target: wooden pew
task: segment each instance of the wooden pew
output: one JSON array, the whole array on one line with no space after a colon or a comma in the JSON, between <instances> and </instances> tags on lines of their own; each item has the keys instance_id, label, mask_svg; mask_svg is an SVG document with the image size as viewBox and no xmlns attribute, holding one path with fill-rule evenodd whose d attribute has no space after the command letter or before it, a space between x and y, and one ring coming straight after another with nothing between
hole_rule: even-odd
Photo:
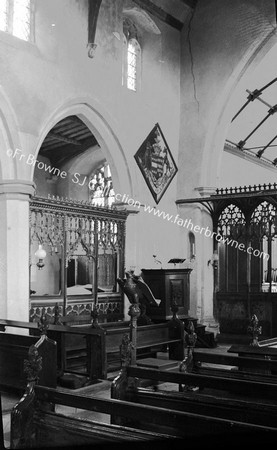
<instances>
[{"instance_id":1,"label":"wooden pew","mask_svg":"<svg viewBox=\"0 0 277 450\"><path fill-rule=\"evenodd\" d=\"M277 382L277 349L265 344L272 343L273 339L268 340L262 344L258 343L257 336L261 331L259 326L257 317L254 315L251 320L249 327L252 335L252 340L249 345L232 345L228 350L226 354L219 354L214 351L210 353L195 349L196 337L193 324L189 323L188 332L185 338L187 346L187 354L179 369L186 372L193 372L205 374L211 374L262 381L267 381L270 376L270 382ZM209 366L205 366L207 362Z\"/></svg>"},{"instance_id":2,"label":"wooden pew","mask_svg":"<svg viewBox=\"0 0 277 450\"><path fill-rule=\"evenodd\" d=\"M156 432L149 432L130 427L104 423L57 413L52 409L53 405L62 405L77 408L81 410L104 413L111 415L116 411L126 417L141 417L151 419L155 413L159 423L164 424L168 422L175 428L175 418L173 414L164 409L136 405L132 403L86 396L88 395L76 395L38 386L33 388L29 387L25 395L14 407L11 414L11 448L30 448L93 445L97 444L118 443L133 441L159 441L167 439L172 439L172 435ZM181 412L179 419L183 417Z\"/></svg>"},{"instance_id":3,"label":"wooden pew","mask_svg":"<svg viewBox=\"0 0 277 450\"><path fill-rule=\"evenodd\" d=\"M57 364L57 349L56 342L47 337L45 325L43 321L39 324L31 324L26 322L22 322L6 320L1 320L0 323L3 332L6 326L13 327L36 329L38 332L38 336L31 336L0 332L0 385L2 390L10 390L21 391L25 389L26 383L26 366L25 362L28 358L28 354L30 347L34 347L42 358L46 353L49 357L48 364L44 366L40 374L39 384L45 386L56 387L57 383L57 379L54 375Z\"/></svg>"},{"instance_id":4,"label":"wooden pew","mask_svg":"<svg viewBox=\"0 0 277 450\"><path fill-rule=\"evenodd\" d=\"M11 414L11 449L30 448L90 445L109 443L120 443L134 441L152 441L164 442L175 437L182 438L205 436L214 436L218 433L224 434L225 438L238 434L242 435L261 431L269 433L276 430L269 426L261 426L214 417L198 413L192 413L175 409L168 409L162 406L156 406L140 404L124 400L90 397L86 394L78 395L59 391L55 389L36 385L40 366L38 359L35 359L32 364L33 372L28 378L28 384L25 394L14 407ZM55 405L62 405L88 411L105 413L111 416L111 424L102 423L76 417L68 416L55 412ZM125 422L124 426L120 423L123 419Z\"/></svg>"},{"instance_id":5,"label":"wooden pew","mask_svg":"<svg viewBox=\"0 0 277 450\"><path fill-rule=\"evenodd\" d=\"M3 387L23 390L25 387L24 362L28 354L29 347L37 342L42 334L47 334L49 340L54 341L56 346L55 352L56 356L51 359L55 364L56 378L60 377L64 374L66 367L64 355L65 340L74 341L75 336L81 340L84 347L88 349L86 356L84 368L82 375L87 378L88 382L106 376L103 370L105 366L105 361L103 338L104 332L100 329L85 328L85 329L60 325L49 324L44 315L42 315L40 322L25 322L2 319L0 321L0 325L3 332L0 332L0 383ZM6 327L21 328L29 330L30 335L22 335L4 332Z\"/></svg>"},{"instance_id":6,"label":"wooden pew","mask_svg":"<svg viewBox=\"0 0 277 450\"><path fill-rule=\"evenodd\" d=\"M245 359L251 358L262 359L266 361L272 361L269 365L268 369L263 370L262 368L258 368L253 367L251 372L273 374L277 375L277 370L276 364L274 365L274 361L277 362L277 348L269 346L255 346L237 345L233 345L228 349L228 353L234 353L238 354L239 358L239 365L240 369L244 369L246 363Z\"/></svg>"},{"instance_id":7,"label":"wooden pew","mask_svg":"<svg viewBox=\"0 0 277 450\"><path fill-rule=\"evenodd\" d=\"M191 372L182 372L178 369L160 370L140 367L130 364L131 360L129 347L124 343L122 363L123 367L118 377L113 381L111 389L111 397L159 407L163 406L171 410L179 410L194 414L199 413L214 418L223 418L227 420L250 424L254 426L274 429L274 433L277 433L277 422L276 418L277 408L277 384L270 382L270 378L266 381L245 379L195 373ZM142 380L152 380L152 385L155 381L154 387L146 389L142 387ZM163 391L161 383L170 383ZM124 424L124 420L118 423ZM177 388L179 385L179 393Z\"/></svg>"},{"instance_id":8,"label":"wooden pew","mask_svg":"<svg viewBox=\"0 0 277 450\"><path fill-rule=\"evenodd\" d=\"M275 384L233 379L221 377L166 371L161 371L154 369L141 368L134 366L129 366L126 372L126 377L121 375L112 382L112 398L126 399L138 403L165 407L170 409L198 413L212 417L218 417L254 425L273 428L277 432L276 412L277 388ZM189 389L182 392L174 391L170 392L161 390L156 386L155 391L140 387L139 382L146 379L158 382L165 382L185 386ZM200 388L200 391L192 391L191 386ZM134 378L139 380L136 385Z\"/></svg>"}]
</instances>

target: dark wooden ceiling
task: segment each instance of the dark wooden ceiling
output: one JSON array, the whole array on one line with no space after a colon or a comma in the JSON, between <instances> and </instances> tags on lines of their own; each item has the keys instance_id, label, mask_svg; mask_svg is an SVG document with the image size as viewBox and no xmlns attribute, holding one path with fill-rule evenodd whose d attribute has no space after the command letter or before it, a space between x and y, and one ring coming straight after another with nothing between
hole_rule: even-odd
<instances>
[{"instance_id":1,"label":"dark wooden ceiling","mask_svg":"<svg viewBox=\"0 0 277 450\"><path fill-rule=\"evenodd\" d=\"M156 18L166 23L177 30L181 31L184 25L184 22L187 16L188 12L193 11L195 8L198 0L171 0L163 1L161 6L161 2L158 0L132 0L135 4L146 11L152 15ZM184 5L181 9L178 6L178 4Z\"/></svg>"},{"instance_id":2,"label":"dark wooden ceiling","mask_svg":"<svg viewBox=\"0 0 277 450\"><path fill-rule=\"evenodd\" d=\"M97 141L83 121L76 116L69 116L57 123L48 134L43 142L39 154L50 159L52 165L59 168L63 163L77 155L79 155L92 146L98 145Z\"/></svg>"}]
</instances>

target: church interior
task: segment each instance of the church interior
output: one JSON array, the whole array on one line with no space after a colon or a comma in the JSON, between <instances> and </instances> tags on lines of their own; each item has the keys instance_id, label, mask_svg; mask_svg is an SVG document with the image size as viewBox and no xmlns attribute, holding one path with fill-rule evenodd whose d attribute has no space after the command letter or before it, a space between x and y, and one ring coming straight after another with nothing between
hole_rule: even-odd
<instances>
[{"instance_id":1,"label":"church interior","mask_svg":"<svg viewBox=\"0 0 277 450\"><path fill-rule=\"evenodd\" d=\"M277 131L277 1L269 0L0 0L0 57L2 64L0 91L0 225L2 237L0 244L0 338L1 448L96 447L113 444L150 446L158 442L160 446L204 443L244 442L276 442L277 432Z\"/></svg>"}]
</instances>

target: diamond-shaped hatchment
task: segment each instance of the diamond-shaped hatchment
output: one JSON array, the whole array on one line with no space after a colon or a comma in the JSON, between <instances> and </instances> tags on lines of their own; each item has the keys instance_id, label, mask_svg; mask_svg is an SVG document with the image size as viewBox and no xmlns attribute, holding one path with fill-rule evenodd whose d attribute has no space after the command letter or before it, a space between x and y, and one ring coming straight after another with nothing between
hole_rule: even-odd
<instances>
[{"instance_id":1,"label":"diamond-shaped hatchment","mask_svg":"<svg viewBox=\"0 0 277 450\"><path fill-rule=\"evenodd\" d=\"M178 170L172 155L168 146L158 123L157 123L142 144L134 156L145 180L156 203L158 204Z\"/></svg>"}]
</instances>

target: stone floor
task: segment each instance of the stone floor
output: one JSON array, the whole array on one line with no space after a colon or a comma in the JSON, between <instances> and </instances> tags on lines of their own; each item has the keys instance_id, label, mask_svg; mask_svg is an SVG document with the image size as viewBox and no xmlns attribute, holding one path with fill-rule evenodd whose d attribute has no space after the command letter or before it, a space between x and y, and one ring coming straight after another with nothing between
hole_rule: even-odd
<instances>
[{"instance_id":1,"label":"stone floor","mask_svg":"<svg viewBox=\"0 0 277 450\"><path fill-rule=\"evenodd\" d=\"M110 389L112 381L117 375L119 371L108 373L108 380L103 380L96 384L78 389L72 390L60 387L58 389L65 392L70 392L86 394L90 396L95 396L103 398L110 398ZM19 395L3 393L1 393L2 401L3 423L5 444L5 448L10 448L10 414L13 407L19 399ZM56 411L68 415L73 415L77 417L83 418L89 415L90 419L102 422L109 423L110 417L111 416L99 413L88 412L79 409L57 405ZM201 351L220 353L225 353L230 347L230 345L219 344L216 348L209 348L207 349L201 348ZM161 359L168 359L167 353L158 353L157 357ZM163 383L163 389L172 389L172 384L168 383Z\"/></svg>"}]
</instances>

